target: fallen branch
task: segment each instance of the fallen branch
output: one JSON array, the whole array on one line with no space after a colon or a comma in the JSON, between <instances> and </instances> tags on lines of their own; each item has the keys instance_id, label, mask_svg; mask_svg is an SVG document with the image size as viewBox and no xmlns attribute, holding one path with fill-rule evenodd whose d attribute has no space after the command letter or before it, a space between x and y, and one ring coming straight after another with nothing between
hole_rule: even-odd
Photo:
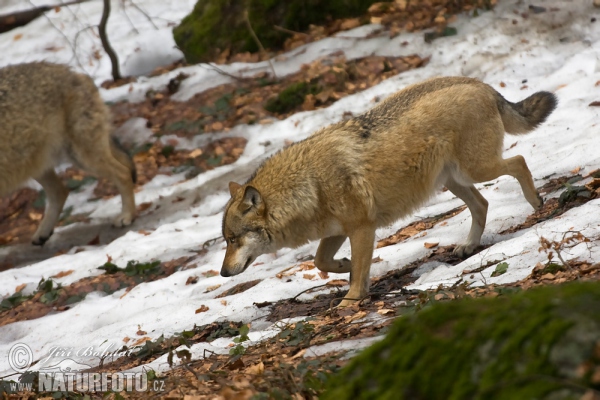
<instances>
[{"instance_id":1,"label":"fallen branch","mask_svg":"<svg viewBox=\"0 0 600 400\"><path fill-rule=\"evenodd\" d=\"M74 0L68 2L54 5L36 6L35 8L3 15L0 15L0 33L6 32L18 27L26 25L46 12L55 8L65 6L77 4L85 2L90 0Z\"/></svg>"}]
</instances>

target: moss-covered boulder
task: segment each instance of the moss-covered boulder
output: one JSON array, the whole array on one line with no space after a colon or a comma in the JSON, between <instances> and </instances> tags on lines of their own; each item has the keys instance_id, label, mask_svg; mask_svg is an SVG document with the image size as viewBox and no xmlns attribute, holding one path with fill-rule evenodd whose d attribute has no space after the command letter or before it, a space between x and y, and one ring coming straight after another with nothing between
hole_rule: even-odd
<instances>
[{"instance_id":1,"label":"moss-covered boulder","mask_svg":"<svg viewBox=\"0 0 600 400\"><path fill-rule=\"evenodd\" d=\"M400 318L393 326L384 340L365 350L328 383L328 389L321 399L395 399L459 400L470 399L504 399L508 400L545 399L580 399L587 389L591 392L600 390L600 282L587 282L532 289L518 294L490 299L464 300L435 305L412 316Z\"/></svg>"},{"instance_id":2,"label":"moss-covered boulder","mask_svg":"<svg viewBox=\"0 0 600 400\"><path fill-rule=\"evenodd\" d=\"M175 27L173 31L175 41L184 54L187 61L193 63L209 61L225 49L229 49L233 52L248 51L258 51L258 46L252 36L245 18L246 11L251 25L263 46L274 49L281 46L289 34L275 28L276 26L299 32L306 30L310 24L318 24L330 19L352 17L362 15L377 0L198 0L192 13L184 18L179 26Z\"/></svg>"}]
</instances>

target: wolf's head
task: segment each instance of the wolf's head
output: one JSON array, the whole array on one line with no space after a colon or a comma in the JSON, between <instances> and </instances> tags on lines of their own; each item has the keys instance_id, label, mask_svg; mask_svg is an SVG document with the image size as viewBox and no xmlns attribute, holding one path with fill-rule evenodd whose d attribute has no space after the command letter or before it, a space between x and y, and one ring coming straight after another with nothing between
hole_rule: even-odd
<instances>
[{"instance_id":1,"label":"wolf's head","mask_svg":"<svg viewBox=\"0 0 600 400\"><path fill-rule=\"evenodd\" d=\"M229 187L231 198L227 205L223 219L222 232L227 244L226 253L220 275L226 277L236 275L246 270L251 263L259 256L275 250L273 244L273 238L268 229L266 221L266 206L260 193L255 187L248 185L243 186L234 182L230 182Z\"/></svg>"}]
</instances>

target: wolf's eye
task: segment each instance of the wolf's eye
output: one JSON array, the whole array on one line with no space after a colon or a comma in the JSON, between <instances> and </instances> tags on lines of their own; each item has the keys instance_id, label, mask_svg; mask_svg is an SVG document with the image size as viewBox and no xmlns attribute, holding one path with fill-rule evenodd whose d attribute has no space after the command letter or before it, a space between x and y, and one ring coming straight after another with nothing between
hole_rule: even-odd
<instances>
[{"instance_id":1,"label":"wolf's eye","mask_svg":"<svg viewBox=\"0 0 600 400\"><path fill-rule=\"evenodd\" d=\"M235 237L231 237L227 239L230 244L234 244L236 240Z\"/></svg>"}]
</instances>

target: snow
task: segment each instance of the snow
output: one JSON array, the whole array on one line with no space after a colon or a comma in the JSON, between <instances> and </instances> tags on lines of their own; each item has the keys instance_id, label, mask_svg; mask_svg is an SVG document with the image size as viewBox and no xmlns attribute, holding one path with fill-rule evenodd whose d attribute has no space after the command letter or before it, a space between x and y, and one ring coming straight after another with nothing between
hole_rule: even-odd
<instances>
[{"instance_id":1,"label":"snow","mask_svg":"<svg viewBox=\"0 0 600 400\"><path fill-rule=\"evenodd\" d=\"M302 64L342 50L348 59L374 54L432 56L428 66L403 73L367 90L345 98L325 109L300 113L268 125L240 126L212 137L243 136L249 140L245 151L238 161L185 181L183 176L158 176L136 193L136 201L152 203L127 232L111 228L106 221L120 209L120 198L90 202L91 189L70 196L67 204L74 207L73 213L92 212L91 221L58 228L43 250L24 245L0 248L0 256L19 260L19 267L0 272L0 296L12 295L18 285L27 284L26 292L32 292L40 280L70 269L75 272L55 281L66 284L104 272L97 269L109 257L122 268L129 261L171 260L183 256L194 256L195 268L181 270L161 280L139 284L129 292L93 293L67 311L52 313L38 319L0 326L0 354L6 354L15 343L26 343L34 350L34 359L40 359L54 347L84 348L109 343L119 348L141 328L153 339L219 320L252 322L251 340L269 337L276 330L262 318L268 311L252 304L292 297L302 291L324 283L324 279L306 280L301 271L279 280L275 275L316 251L317 242L263 256L247 272L227 279L220 276L204 277L202 273L220 269L225 251L221 238L200 257L196 253L204 243L221 235L222 210L227 200L227 181L244 181L264 159L283 147L286 140L301 140L319 128L339 120L345 111L359 113L372 107L374 97L384 97L412 83L440 75L465 75L482 79L514 102L542 89L557 93L560 105L543 126L527 136L506 136L505 157L523 154L539 187L547 175L561 176L580 166L583 175L600 167L598 108L587 105L600 98L600 22L592 23L589 18L597 13L590 1L539 0L537 5L557 10L523 17L527 4L502 0L495 10L471 19L461 16L456 24L458 35L424 43L421 33L400 35L390 39L386 33L367 38L378 26L364 26L296 49L272 60L279 77L297 71ZM488 221L482 241L491 247L455 266L429 265L410 288L424 289L466 280L476 285L513 282L526 277L537 263L546 260L547 254L538 252L540 238L560 239L566 230L579 230L592 241L565 250L565 259L599 260L600 200L591 201L556 218L506 236L497 233L522 222L533 212L513 177L500 177L489 186L477 185L489 203ZM100 21L101 1L95 0L58 11L52 11L26 26L0 35L1 65L37 60L67 63L92 75L98 84L110 77L110 64L92 30L84 28ZM171 35L172 26L193 8L194 0L136 0L152 19L157 28L129 3L114 2L108 31L124 73L139 75L180 58ZM459 243L466 237L471 223L469 212L463 212L429 230L426 237L414 237L402 243L374 251L383 261L372 265L371 276L377 276L429 254L423 242L439 241L441 246ZM162 87L181 71L192 75L183 82L175 99L184 100L203 90L232 80L207 65L188 66L154 78L140 76L138 82L101 92L106 101L139 101L148 89ZM414 215L377 231L377 238L382 239L408 223L449 210L462 204L448 192L440 192ZM134 119L124 126L126 141L142 142L150 136L143 119ZM268 63L220 65L225 72L247 76L269 70ZM227 352L232 339L221 339L192 346L193 358L201 357L204 350ZM475 275L468 272L492 260L509 264L507 273L492 279L493 266ZM214 297L239 283L260 279L260 283L242 293L219 299ZM26 2L11 0L0 5L0 14L30 7ZM0 357L0 377L12 373L6 357ZM61 243L74 246L67 254L52 256ZM99 234L103 245L81 246ZM200 137L184 144L190 148L200 145L205 138ZM351 256L348 242L339 251L341 257ZM196 285L185 285L188 276L200 276ZM83 364L98 365L99 358L77 360ZM162 356L151 365L163 369L166 360ZM337 344L330 349L354 348L356 344ZM209 311L194 314L204 304ZM76 57L71 48L77 37ZM217 290L206 292L208 287L221 285Z\"/></svg>"}]
</instances>

